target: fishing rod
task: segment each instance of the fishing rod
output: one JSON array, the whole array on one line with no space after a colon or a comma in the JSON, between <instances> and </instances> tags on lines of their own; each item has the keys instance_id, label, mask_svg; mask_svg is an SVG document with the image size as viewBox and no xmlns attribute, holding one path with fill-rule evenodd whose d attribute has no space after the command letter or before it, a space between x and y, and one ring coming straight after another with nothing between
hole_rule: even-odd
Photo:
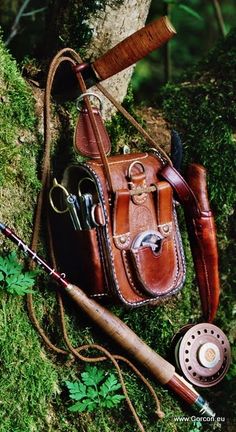
<instances>
[{"instance_id":1,"label":"fishing rod","mask_svg":"<svg viewBox=\"0 0 236 432\"><path fill-rule=\"evenodd\" d=\"M0 223L0 231L31 259L35 262L59 284L73 301L105 332L112 338L135 359L139 361L161 384L168 387L190 406L196 409L202 415L214 418L215 414L209 406L207 401L183 378L176 373L174 366L167 361L154 351L143 341L125 324L117 317L101 305L89 297L78 287L70 283L44 260L15 234L11 229L2 223Z\"/></svg>"}]
</instances>

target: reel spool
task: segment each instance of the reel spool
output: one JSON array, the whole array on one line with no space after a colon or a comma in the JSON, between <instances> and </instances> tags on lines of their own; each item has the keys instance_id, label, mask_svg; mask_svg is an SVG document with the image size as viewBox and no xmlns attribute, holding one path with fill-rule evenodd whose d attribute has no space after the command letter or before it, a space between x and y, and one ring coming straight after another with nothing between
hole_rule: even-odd
<instances>
[{"instance_id":1,"label":"reel spool","mask_svg":"<svg viewBox=\"0 0 236 432\"><path fill-rule=\"evenodd\" d=\"M219 383L223 378L228 370L231 359L231 354L229 342L225 334L215 325L207 323L201 323L194 326L186 326L180 330L174 338L173 343L177 342L174 349L176 362L179 369L186 378L193 384L200 387L210 387Z\"/></svg>"}]
</instances>

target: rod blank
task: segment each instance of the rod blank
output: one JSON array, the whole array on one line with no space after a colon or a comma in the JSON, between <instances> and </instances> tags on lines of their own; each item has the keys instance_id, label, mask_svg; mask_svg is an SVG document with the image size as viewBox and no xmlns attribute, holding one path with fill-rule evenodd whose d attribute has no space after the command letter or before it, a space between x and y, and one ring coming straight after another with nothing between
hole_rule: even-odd
<instances>
[{"instance_id":1,"label":"rod blank","mask_svg":"<svg viewBox=\"0 0 236 432\"><path fill-rule=\"evenodd\" d=\"M161 384L166 385L183 399L188 404L196 407L199 411L213 417L215 415L208 404L186 380L176 374L174 366L168 362L148 346L125 324L117 317L105 308L89 297L78 287L71 284L67 281L32 250L9 228L0 222L0 231L13 242L33 260L39 265L55 280L61 285L71 298L86 314L135 359L141 363Z\"/></svg>"}]
</instances>

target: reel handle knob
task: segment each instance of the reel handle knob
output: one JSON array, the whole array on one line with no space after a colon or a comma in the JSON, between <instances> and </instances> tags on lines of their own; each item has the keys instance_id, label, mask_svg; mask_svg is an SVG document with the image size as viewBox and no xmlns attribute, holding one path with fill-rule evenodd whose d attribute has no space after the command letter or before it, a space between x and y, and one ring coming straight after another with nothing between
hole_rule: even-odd
<instances>
[{"instance_id":1,"label":"reel handle knob","mask_svg":"<svg viewBox=\"0 0 236 432\"><path fill-rule=\"evenodd\" d=\"M215 367L219 362L220 360L220 351L217 345L213 343L209 342L205 342L199 349L198 354L198 359L202 366L209 368Z\"/></svg>"}]
</instances>

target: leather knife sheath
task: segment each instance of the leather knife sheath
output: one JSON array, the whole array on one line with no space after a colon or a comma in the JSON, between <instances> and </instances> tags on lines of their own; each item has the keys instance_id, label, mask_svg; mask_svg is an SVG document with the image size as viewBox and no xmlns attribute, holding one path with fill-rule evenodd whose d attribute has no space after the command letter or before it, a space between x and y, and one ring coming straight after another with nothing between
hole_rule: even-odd
<instances>
[{"instance_id":1,"label":"leather knife sheath","mask_svg":"<svg viewBox=\"0 0 236 432\"><path fill-rule=\"evenodd\" d=\"M188 168L185 181L178 171L169 165L165 166L162 171L162 176L170 183L177 193L179 201L183 204L184 208L186 224L189 236L190 243L202 307L203 317L207 322L212 322L218 309L220 290L220 286L218 264L218 253L215 224L213 215L210 207L207 190L206 175L206 171L203 166L196 164L191 164Z\"/></svg>"}]
</instances>

